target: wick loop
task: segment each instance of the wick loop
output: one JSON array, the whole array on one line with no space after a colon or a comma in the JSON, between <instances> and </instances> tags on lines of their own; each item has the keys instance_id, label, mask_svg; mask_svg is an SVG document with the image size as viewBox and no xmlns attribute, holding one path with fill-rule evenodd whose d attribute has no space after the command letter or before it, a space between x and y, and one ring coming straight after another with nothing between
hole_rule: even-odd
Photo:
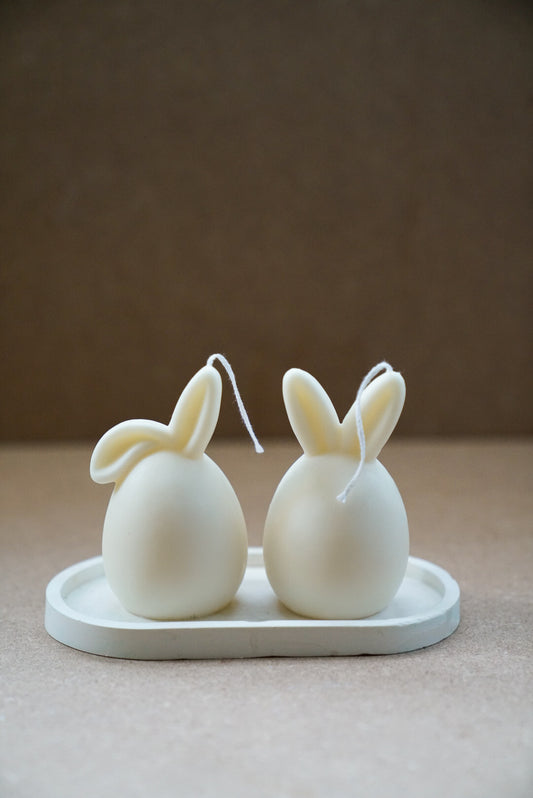
<instances>
[{"instance_id":1,"label":"wick loop","mask_svg":"<svg viewBox=\"0 0 533 798\"><path fill-rule=\"evenodd\" d=\"M212 354L207 361L207 365L213 365L214 360L218 360L225 369L231 382L241 417L252 440L256 453L263 453L264 451L255 434L251 424L238 389L234 372L229 362L223 354Z\"/></svg>"},{"instance_id":2,"label":"wick loop","mask_svg":"<svg viewBox=\"0 0 533 798\"><path fill-rule=\"evenodd\" d=\"M342 503L345 503L359 476L364 465L366 453L366 444L360 404L363 392L372 380L382 371L390 372L394 370L388 362L382 361L372 368L364 378L360 385L356 396L355 405L356 426L360 449L360 461L356 471L342 492L335 498Z\"/></svg>"}]
</instances>

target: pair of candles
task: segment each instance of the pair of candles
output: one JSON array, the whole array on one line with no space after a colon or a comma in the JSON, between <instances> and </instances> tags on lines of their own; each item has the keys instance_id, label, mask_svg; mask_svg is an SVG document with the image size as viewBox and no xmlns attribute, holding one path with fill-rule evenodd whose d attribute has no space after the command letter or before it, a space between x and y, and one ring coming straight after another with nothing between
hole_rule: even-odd
<instances>
[{"instance_id":1,"label":"pair of candles","mask_svg":"<svg viewBox=\"0 0 533 798\"><path fill-rule=\"evenodd\" d=\"M363 379L354 404L341 423L327 393L313 376L299 369L290 369L283 378L283 397L291 425L304 451L283 477L273 497L265 523L263 549L266 572L274 592L289 609L306 617L326 619L356 619L378 613L391 601L404 577L409 551L408 523L403 503L394 481L377 458L397 423L406 396L403 378L386 363L379 363ZM91 476L98 483L116 482L104 522L102 549L105 573L110 587L128 612L158 620L189 619L215 613L231 602L244 576L247 558L247 529L238 498L222 470L204 453L217 425L222 393L222 379L212 363L217 359L224 365L232 382L240 411L257 451L262 451L245 411L231 367L223 355L212 355L184 388L168 425L146 420L127 420L109 430L98 442L91 459Z\"/></svg>"}]
</instances>

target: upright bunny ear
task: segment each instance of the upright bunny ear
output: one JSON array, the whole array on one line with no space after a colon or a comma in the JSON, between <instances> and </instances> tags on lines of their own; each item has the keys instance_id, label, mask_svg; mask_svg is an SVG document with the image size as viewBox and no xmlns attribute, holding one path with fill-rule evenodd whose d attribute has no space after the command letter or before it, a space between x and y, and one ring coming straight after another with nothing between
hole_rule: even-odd
<instances>
[{"instance_id":1,"label":"upright bunny ear","mask_svg":"<svg viewBox=\"0 0 533 798\"><path fill-rule=\"evenodd\" d=\"M391 370L382 375L375 378L364 390L361 397L361 414L365 436L366 446L366 462L376 459L395 428L403 408L406 390L403 378L399 373ZM342 423L342 449L359 456L359 446L356 423L355 402L348 412Z\"/></svg>"},{"instance_id":2,"label":"upright bunny ear","mask_svg":"<svg viewBox=\"0 0 533 798\"><path fill-rule=\"evenodd\" d=\"M220 409L222 389L222 381L220 375L216 369L210 365L206 365L196 373L186 386L180 397L170 420L169 427L175 443L175 448L187 457L194 458L200 457L204 452L212 436L217 423Z\"/></svg>"},{"instance_id":3,"label":"upright bunny ear","mask_svg":"<svg viewBox=\"0 0 533 798\"><path fill-rule=\"evenodd\" d=\"M310 374L302 370L294 368L285 373L283 380L283 396L289 420L296 436L305 453L309 455L316 455L337 450L340 440L340 423L334 407L328 395L317 380Z\"/></svg>"}]
</instances>

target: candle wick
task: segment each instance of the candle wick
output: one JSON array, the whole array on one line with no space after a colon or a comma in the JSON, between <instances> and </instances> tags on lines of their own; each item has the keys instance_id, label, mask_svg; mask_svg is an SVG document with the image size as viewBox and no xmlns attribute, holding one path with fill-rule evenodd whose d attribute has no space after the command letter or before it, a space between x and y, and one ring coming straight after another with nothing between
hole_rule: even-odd
<instances>
[{"instance_id":1,"label":"candle wick","mask_svg":"<svg viewBox=\"0 0 533 798\"><path fill-rule=\"evenodd\" d=\"M207 365L212 366L214 361L218 360L225 369L232 385L235 397L242 420L253 442L256 453L263 453L264 450L257 438L253 429L237 386L235 375L229 362L225 356L219 353L210 355L207 361Z\"/></svg>"},{"instance_id":2,"label":"candle wick","mask_svg":"<svg viewBox=\"0 0 533 798\"><path fill-rule=\"evenodd\" d=\"M393 371L392 367L387 361L382 361L372 368L364 378L360 385L356 396L355 405L355 411L357 434L359 442L360 452L360 460L357 468L354 474L342 492L336 497L339 502L346 503L346 499L353 488L362 470L365 461L366 451L366 444L365 435L361 412L361 398L364 390L375 377L383 370L389 372Z\"/></svg>"}]
</instances>

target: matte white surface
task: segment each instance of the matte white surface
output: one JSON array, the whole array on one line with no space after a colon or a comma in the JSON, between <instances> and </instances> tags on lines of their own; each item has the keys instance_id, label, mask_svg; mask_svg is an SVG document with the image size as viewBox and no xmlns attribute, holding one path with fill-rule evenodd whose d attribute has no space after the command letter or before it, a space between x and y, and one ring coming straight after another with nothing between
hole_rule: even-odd
<instances>
[{"instance_id":1,"label":"matte white surface","mask_svg":"<svg viewBox=\"0 0 533 798\"><path fill-rule=\"evenodd\" d=\"M405 382L398 372L388 371L365 386L368 375L360 386L355 403L341 422L330 398L318 381L309 373L293 367L283 378L283 396L290 423L304 453L283 476L273 497L266 518L263 538L264 558L267 576L279 599L294 612L316 619L361 619L382 611L391 602L404 578L409 554L408 520L401 496L391 475L376 459L397 423L405 399Z\"/></svg>"},{"instance_id":2,"label":"matte white surface","mask_svg":"<svg viewBox=\"0 0 533 798\"><path fill-rule=\"evenodd\" d=\"M218 421L222 390L220 374L208 364L194 375L180 396L168 425L144 419L121 422L106 432L94 448L90 464L91 477L98 483L116 482L109 501L103 528L102 551L106 577L114 593L128 611L153 619L170 620L200 617L219 611L232 600L243 578L247 555L247 529L239 501L225 473L204 453Z\"/></svg>"},{"instance_id":3,"label":"matte white surface","mask_svg":"<svg viewBox=\"0 0 533 798\"><path fill-rule=\"evenodd\" d=\"M46 595L45 627L50 635L66 645L91 653L131 659L200 659L275 656L318 656L396 653L413 650L434 644L451 634L459 623L459 587L453 578L440 567L416 558L410 558L405 579L391 604L383 611L369 619L354 621L314 621L293 614L276 599L266 577L260 548L251 548L245 577L234 601L224 610L211 617L196 621L162 622L146 620L126 612L111 591L105 579L101 557L95 557L72 566L58 574L48 585Z\"/></svg>"}]
</instances>

